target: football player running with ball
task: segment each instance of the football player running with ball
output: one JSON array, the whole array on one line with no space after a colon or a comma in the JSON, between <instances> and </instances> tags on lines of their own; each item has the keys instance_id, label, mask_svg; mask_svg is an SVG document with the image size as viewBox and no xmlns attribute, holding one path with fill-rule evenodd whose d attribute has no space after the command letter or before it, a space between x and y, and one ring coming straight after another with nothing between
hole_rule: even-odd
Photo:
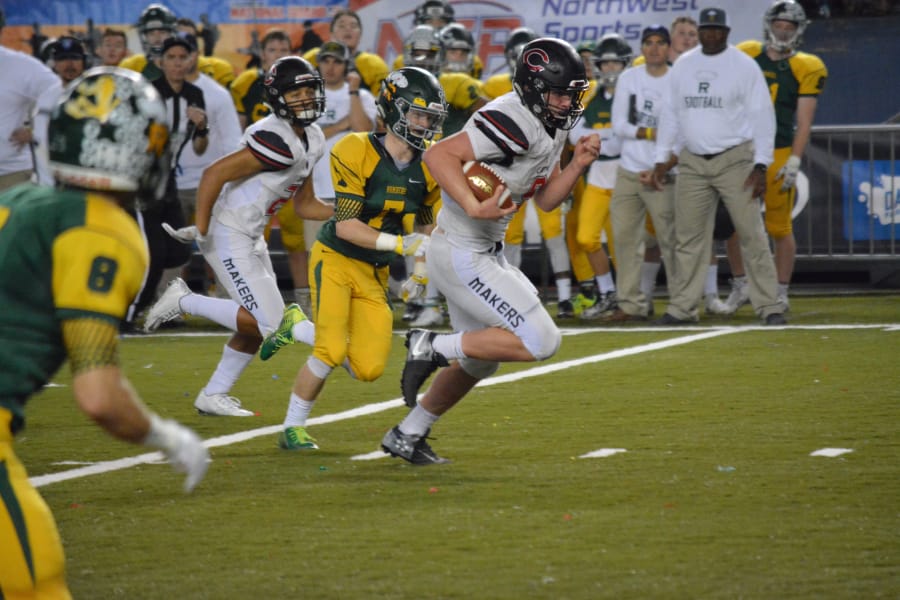
<instances>
[{"instance_id":1,"label":"football player running with ball","mask_svg":"<svg viewBox=\"0 0 900 600\"><path fill-rule=\"evenodd\" d=\"M118 326L142 284L150 258L137 223L124 209L134 207L136 194L146 204L158 201L168 176L170 160L166 107L154 87L136 72L112 67L97 67L69 84L53 110L48 127L49 167L58 187L17 186L0 195L0 328L0 598L71 598L65 581L63 549L53 517L13 451L13 436L24 428L25 403L48 382L67 358L72 372L72 393L80 409L111 435L119 439L160 449L177 470L188 473L183 488L189 492L205 476L209 454L197 434L173 421L162 419L144 406L120 369L118 355Z\"/></svg>"},{"instance_id":2,"label":"football player running with ball","mask_svg":"<svg viewBox=\"0 0 900 600\"><path fill-rule=\"evenodd\" d=\"M476 112L460 132L437 143L425 153L425 162L443 191L443 204L427 253L427 258L430 276L446 298L454 333L443 334L416 328L407 333L408 352L401 383L405 402L413 408L404 420L382 438L383 451L417 465L448 462L434 452L425 440L433 424L467 394L478 382L494 373L502 361L541 361L554 355L562 337L529 280L503 258L502 241L513 213L530 197L541 210L550 211L563 202L583 170L600 154L600 139L595 133L578 140L572 160L564 170L558 164L568 133L583 113L582 97L588 87L582 60L571 45L558 39L540 38L527 43L517 61L514 78L514 91L499 97ZM476 160L490 164L508 186L515 203L503 209L497 203L506 186L498 186L492 198L478 203L463 174L463 164ZM416 404L417 391L437 368L444 367L420 401Z\"/></svg>"}]
</instances>

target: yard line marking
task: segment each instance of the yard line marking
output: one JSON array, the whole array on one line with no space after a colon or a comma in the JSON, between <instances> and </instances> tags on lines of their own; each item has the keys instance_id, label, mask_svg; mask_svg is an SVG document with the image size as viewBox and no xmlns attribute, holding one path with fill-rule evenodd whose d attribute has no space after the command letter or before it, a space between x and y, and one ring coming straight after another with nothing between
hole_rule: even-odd
<instances>
[{"instance_id":1,"label":"yard line marking","mask_svg":"<svg viewBox=\"0 0 900 600\"><path fill-rule=\"evenodd\" d=\"M628 451L623 448L602 448L597 450L589 452L578 457L581 458L602 458L612 456L619 453L624 453Z\"/></svg>"},{"instance_id":2,"label":"yard line marking","mask_svg":"<svg viewBox=\"0 0 900 600\"><path fill-rule=\"evenodd\" d=\"M739 328L727 327L695 334L613 351L605 353L532 368L517 372L493 377L481 381L476 387L495 385L510 382L580 366L657 350L664 349L743 331ZM128 468L160 461L163 457L160 452L150 452L135 456L95 463L91 465L50 474L31 477L30 481L36 488L64 481ZM371 404L340 412L309 419L308 425L326 424L353 418L374 414L406 405L401 397L390 400ZM204 445L208 448L219 447L250 440L261 436L277 434L284 427L279 424L231 434L205 440Z\"/></svg>"},{"instance_id":3,"label":"yard line marking","mask_svg":"<svg viewBox=\"0 0 900 600\"><path fill-rule=\"evenodd\" d=\"M391 456L380 449L369 453L351 456L349 460L375 460Z\"/></svg>"},{"instance_id":4,"label":"yard line marking","mask_svg":"<svg viewBox=\"0 0 900 600\"><path fill-rule=\"evenodd\" d=\"M854 450L850 448L823 448L810 453L810 457L811 456L838 457L844 454L852 453Z\"/></svg>"}]
</instances>

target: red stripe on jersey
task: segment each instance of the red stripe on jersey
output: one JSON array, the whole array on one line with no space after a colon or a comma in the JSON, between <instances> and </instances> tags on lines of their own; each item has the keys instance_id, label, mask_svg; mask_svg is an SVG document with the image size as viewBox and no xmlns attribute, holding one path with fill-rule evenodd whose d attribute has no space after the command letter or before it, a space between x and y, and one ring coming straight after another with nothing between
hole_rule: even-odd
<instances>
[{"instance_id":1,"label":"red stripe on jersey","mask_svg":"<svg viewBox=\"0 0 900 600\"><path fill-rule=\"evenodd\" d=\"M498 111L489 110L487 111L479 111L479 115L485 119L512 141L525 150L529 149L529 143L520 127L508 116Z\"/></svg>"}]
</instances>

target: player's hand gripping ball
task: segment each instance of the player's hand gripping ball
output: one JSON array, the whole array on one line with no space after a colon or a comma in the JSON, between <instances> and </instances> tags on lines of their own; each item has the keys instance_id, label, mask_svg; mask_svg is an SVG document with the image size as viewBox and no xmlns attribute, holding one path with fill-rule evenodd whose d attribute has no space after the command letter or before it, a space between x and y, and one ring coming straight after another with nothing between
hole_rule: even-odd
<instances>
[{"instance_id":1,"label":"player's hand gripping ball","mask_svg":"<svg viewBox=\"0 0 900 600\"><path fill-rule=\"evenodd\" d=\"M476 199L480 202L484 202L493 196L498 186L506 184L502 178L487 164L480 161L471 161L463 164L463 170L469 187L472 191ZM502 194L498 200L498 205L502 208L506 208L512 205L511 194L507 188Z\"/></svg>"}]
</instances>

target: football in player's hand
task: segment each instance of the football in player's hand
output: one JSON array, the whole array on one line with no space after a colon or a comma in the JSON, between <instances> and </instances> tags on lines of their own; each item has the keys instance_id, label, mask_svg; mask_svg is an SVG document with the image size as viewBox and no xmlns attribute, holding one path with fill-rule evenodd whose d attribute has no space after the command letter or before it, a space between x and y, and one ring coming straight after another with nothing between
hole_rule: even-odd
<instances>
[{"instance_id":1,"label":"football in player's hand","mask_svg":"<svg viewBox=\"0 0 900 600\"><path fill-rule=\"evenodd\" d=\"M487 164L480 161L471 161L464 164L463 169L469 187L478 201L483 202L487 200L493 196L498 186L506 184L502 178ZM502 208L506 208L512 205L511 194L507 188L500 197L497 204Z\"/></svg>"}]
</instances>

